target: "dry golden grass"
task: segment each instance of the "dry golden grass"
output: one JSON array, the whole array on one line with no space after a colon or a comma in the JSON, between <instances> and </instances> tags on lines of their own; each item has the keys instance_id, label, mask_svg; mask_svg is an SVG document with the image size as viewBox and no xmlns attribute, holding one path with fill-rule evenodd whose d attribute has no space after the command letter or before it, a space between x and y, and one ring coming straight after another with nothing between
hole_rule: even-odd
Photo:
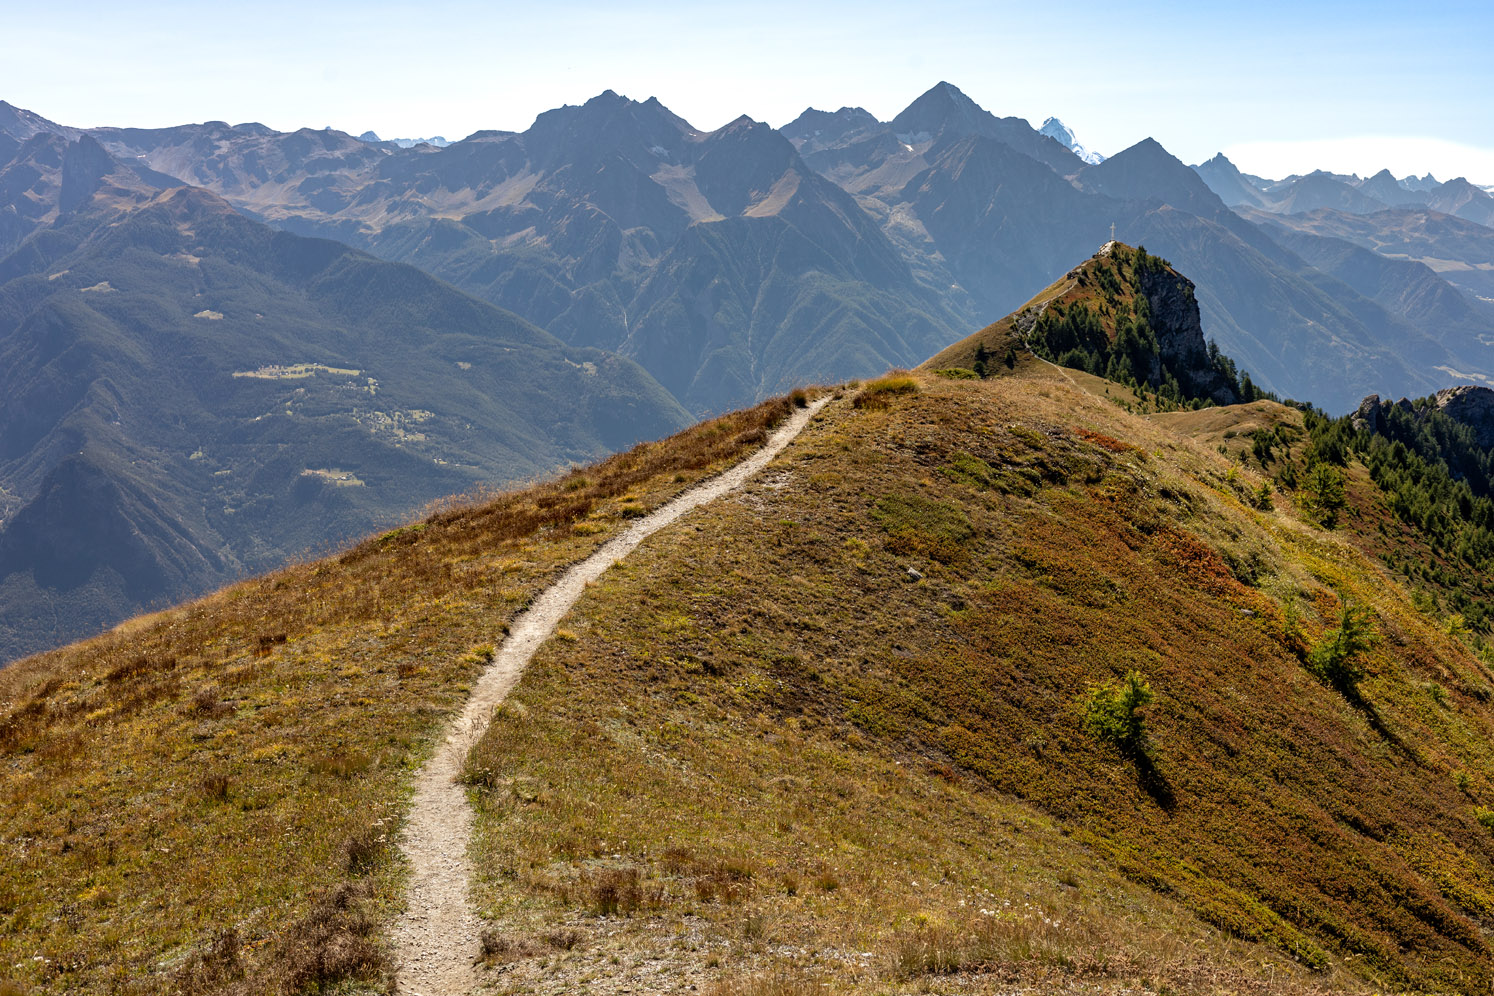
<instances>
[{"instance_id":1,"label":"dry golden grass","mask_svg":"<svg viewBox=\"0 0 1494 996\"><path fill-rule=\"evenodd\" d=\"M563 992L582 985L666 992L716 986L718 992L939 991L1321 992L1411 988L1474 991L1488 962L1476 925L1487 913L1494 843L1450 774L1487 770L1494 719L1472 691L1484 669L1465 648L1436 631L1351 543L1296 520L1288 501L1264 513L1243 500L1259 476L1211 448L1124 412L1051 370L985 384L928 377L881 409L832 404L752 489L709 507L652 540L590 590L564 625L575 638L544 647L468 764L479 807L480 903L493 920L526 937L563 927L582 936L574 951L513 959L494 980L502 992ZM1389 641L1373 654L1363 710L1308 674L1284 631L1283 604L1299 605L1303 641L1322 633L1341 598L1372 605ZM1148 713L1158 760L1150 771L1082 731L1084 689L1133 666L1148 672L1159 699ZM622 875L640 900L611 906L596 900L595 882ZM1455 706L1440 715L1422 683L1442 668Z\"/></svg>"},{"instance_id":2,"label":"dry golden grass","mask_svg":"<svg viewBox=\"0 0 1494 996\"><path fill-rule=\"evenodd\" d=\"M0 942L0 984L43 992L297 992L341 979L380 983L389 966L377 931L399 906L401 867L387 847L400 821L410 775L512 616L570 563L587 555L638 511L658 506L702 476L755 448L791 407L781 399L707 423L523 491L453 500L423 520L373 538L338 556L235 585L193 604L133 621L102 637L13 665L0 673Z\"/></svg>"},{"instance_id":3,"label":"dry golden grass","mask_svg":"<svg viewBox=\"0 0 1494 996\"><path fill-rule=\"evenodd\" d=\"M1262 478L1214 441L1243 419L1287 417L1268 405L1176 423L1130 417L1097 385L1046 365L1019 365L1017 376L982 382L904 373L829 406L757 481L657 534L590 588L500 711L465 770L478 810L475 894L491 924L482 945L497 992L686 991L782 996L812 992L1226 992L1485 991L1491 979L1485 929L1494 922L1494 839L1479 817L1494 801L1494 728L1488 669L1364 557L1358 517L1336 535L1298 519L1287 496L1264 512L1247 500ZM388 852L410 775L511 617L560 572L626 523L755 444L796 400L783 399L511 496L472 496L324 562L298 566L0 674L0 832L11 873L0 884L0 971L31 990L92 992L291 992L321 985L377 987L388 972L377 928L398 910L401 868ZM1371 607L1380 638L1352 699L1311 676L1301 658L1347 600ZM1146 673L1157 700L1144 711L1150 752L1129 755L1083 731L1085 689L1134 668Z\"/></svg>"},{"instance_id":4,"label":"dry golden grass","mask_svg":"<svg viewBox=\"0 0 1494 996\"><path fill-rule=\"evenodd\" d=\"M884 376L865 383L852 399L853 408L884 410L890 406L897 397L917 392L918 388L918 381L905 371L893 371Z\"/></svg>"}]
</instances>

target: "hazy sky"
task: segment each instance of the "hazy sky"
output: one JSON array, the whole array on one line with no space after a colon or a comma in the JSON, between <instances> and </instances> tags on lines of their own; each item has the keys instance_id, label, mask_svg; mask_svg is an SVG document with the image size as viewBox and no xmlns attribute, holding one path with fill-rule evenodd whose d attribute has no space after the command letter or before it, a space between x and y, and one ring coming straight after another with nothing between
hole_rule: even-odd
<instances>
[{"instance_id":1,"label":"hazy sky","mask_svg":"<svg viewBox=\"0 0 1494 996\"><path fill-rule=\"evenodd\" d=\"M1187 163L1197 163L1222 150L1248 171L1273 176L1308 170L1426 172L1494 185L1494 58L1494 3L1307 0L1098 2L901 2L607 3L326 2L53 2L9 5L0 37L0 98L67 124L159 126L213 119L262 122L278 129L327 126L391 137L442 135L455 139L481 128L524 130L541 110L611 89L640 100L653 95L701 129L715 128L743 113L780 126L810 105L828 110L854 103L888 119L933 83L948 79L992 112L1040 121L1056 114L1091 148L1109 155L1150 135Z\"/></svg>"}]
</instances>

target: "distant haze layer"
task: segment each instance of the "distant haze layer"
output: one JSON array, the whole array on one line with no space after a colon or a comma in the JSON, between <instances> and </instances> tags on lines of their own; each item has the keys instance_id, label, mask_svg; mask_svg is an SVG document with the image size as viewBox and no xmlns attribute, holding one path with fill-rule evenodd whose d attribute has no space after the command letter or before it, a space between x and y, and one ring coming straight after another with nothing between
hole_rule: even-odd
<instances>
[{"instance_id":1,"label":"distant haze layer","mask_svg":"<svg viewBox=\"0 0 1494 996\"><path fill-rule=\"evenodd\" d=\"M1370 176L1382 169L1388 169L1397 177L1432 173L1441 181L1461 176L1479 185L1494 185L1494 148L1484 148L1427 137L1366 135L1351 137L1311 139L1294 141L1256 141L1231 144L1222 150L1241 170L1258 176L1280 178L1319 169L1331 172Z\"/></svg>"}]
</instances>

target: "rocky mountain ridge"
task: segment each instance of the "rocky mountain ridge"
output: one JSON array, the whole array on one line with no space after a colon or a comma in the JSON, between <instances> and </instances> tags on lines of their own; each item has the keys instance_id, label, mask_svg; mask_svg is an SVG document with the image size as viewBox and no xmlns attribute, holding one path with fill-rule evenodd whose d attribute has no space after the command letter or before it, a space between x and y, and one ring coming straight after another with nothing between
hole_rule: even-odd
<instances>
[{"instance_id":1,"label":"rocky mountain ridge","mask_svg":"<svg viewBox=\"0 0 1494 996\"><path fill-rule=\"evenodd\" d=\"M636 359L694 412L721 410L800 380L865 376L891 365L907 365L1015 307L1040 283L1109 235L1150 245L1194 275L1206 331L1269 388L1347 411L1369 390L1435 391L1452 369L1474 379L1494 376L1477 334L1323 269L1260 225L1243 222L1231 208L1260 211L1269 199L1254 179L1216 162L1233 187L1221 198L1153 141L1092 166L1021 119L995 117L949 83L940 83L885 124L860 108L807 112L778 132L741 120L705 135L652 99L638 103L608 92L581 106L546 112L524 133L480 132L446 148L376 146L333 131L271 132L261 126L210 124L158 130L98 129L93 134L120 155L214 190L245 211L292 231L342 240L388 259L411 262L578 345L602 346ZM1324 174L1295 180L1289 204L1346 218L1378 201L1349 180ZM1485 270L1459 262L1419 277L1433 296L1484 296ZM1271 215L1295 228L1306 215Z\"/></svg>"},{"instance_id":2,"label":"rocky mountain ridge","mask_svg":"<svg viewBox=\"0 0 1494 996\"><path fill-rule=\"evenodd\" d=\"M1143 249L1109 241L1085 262L1072 269L1009 316L944 349L919 367L930 370L971 370L985 378L1015 367L1013 353L1030 354L1139 388L1164 392L1173 402L1228 405L1255 399L1247 378L1243 388L1231 361L1221 359L1216 346L1211 349L1203 334L1194 283L1166 262Z\"/></svg>"},{"instance_id":3,"label":"rocky mountain ridge","mask_svg":"<svg viewBox=\"0 0 1494 996\"><path fill-rule=\"evenodd\" d=\"M1334 174L1321 170L1302 176L1293 176L1277 181L1257 179L1252 183L1221 153L1194 168L1230 207L1242 203L1280 214L1294 214L1329 209L1355 214L1369 214L1410 206L1423 207L1488 226L1494 219L1494 195L1462 177L1439 183L1429 174L1422 178L1408 177L1397 180L1387 168L1367 178Z\"/></svg>"},{"instance_id":4,"label":"rocky mountain ridge","mask_svg":"<svg viewBox=\"0 0 1494 996\"><path fill-rule=\"evenodd\" d=\"M1494 872L1491 658L1480 642L1489 620L1438 601L1436 576L1459 556L1376 482L1386 453L1313 410L1270 403L1156 407L1156 392L1049 364L999 359L996 377L926 369L766 403L492 500L440 510L324 559L302 563L0 672L0 835L22 855L6 884L0 982L80 994L388 989L402 969L388 940L409 917L406 865L390 846L415 819L410 780L484 674L512 682L441 786L471 812L458 847L473 871L452 884L476 914L437 943L481 984L568 990L773 992L966 991L1271 993L1484 992L1491 982L1485 887ZM803 430L757 478L665 525L592 584L566 585L572 608L519 675L492 663L532 634L522 616L578 564L701 480L738 463L796 409ZM1196 343L1182 278L1124 245L1061 273L1119 326L1173 310ZM1474 527L1489 511L1474 501L1431 518ZM1494 587L1472 570L1463 581L1485 602Z\"/></svg>"},{"instance_id":5,"label":"rocky mountain ridge","mask_svg":"<svg viewBox=\"0 0 1494 996\"><path fill-rule=\"evenodd\" d=\"M682 427L689 416L644 370L610 352L564 344L524 320L469 297L412 267L385 262L338 243L293 235L248 219L216 195L112 157L92 138L38 133L0 175L27 177L21 245L0 262L0 662L95 632L147 607L199 594L244 573L271 569L293 555L397 522L426 503L486 482L520 479Z\"/></svg>"}]
</instances>

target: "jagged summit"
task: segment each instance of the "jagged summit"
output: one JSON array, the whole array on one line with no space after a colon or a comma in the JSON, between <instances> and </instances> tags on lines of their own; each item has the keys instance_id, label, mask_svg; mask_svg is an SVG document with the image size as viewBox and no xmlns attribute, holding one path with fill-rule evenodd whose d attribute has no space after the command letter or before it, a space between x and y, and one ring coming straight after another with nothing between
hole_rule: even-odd
<instances>
[{"instance_id":1,"label":"jagged summit","mask_svg":"<svg viewBox=\"0 0 1494 996\"><path fill-rule=\"evenodd\" d=\"M889 123L898 135L936 135L946 130L968 133L980 130L983 119L990 114L952 84L941 81L916 99Z\"/></svg>"},{"instance_id":2,"label":"jagged summit","mask_svg":"<svg viewBox=\"0 0 1494 996\"><path fill-rule=\"evenodd\" d=\"M1013 350L1032 353L1061 364L1118 380L1168 389L1175 397L1228 404L1241 400L1242 391L1232 364L1221 363L1204 339L1194 284L1165 261L1138 247L1111 240L1009 316L939 352L921 366L926 369L971 368L985 375L1001 372L998 359L1014 368Z\"/></svg>"},{"instance_id":3,"label":"jagged summit","mask_svg":"<svg viewBox=\"0 0 1494 996\"><path fill-rule=\"evenodd\" d=\"M1153 138L1149 137L1095 165L1085 167L1076 178L1088 190L1122 200L1164 202L1205 217L1213 217L1226 210L1224 202L1213 192L1196 171L1181 162Z\"/></svg>"},{"instance_id":4,"label":"jagged summit","mask_svg":"<svg viewBox=\"0 0 1494 996\"><path fill-rule=\"evenodd\" d=\"M38 134L47 133L59 135L74 141L83 133L81 129L60 125L36 113L0 100L0 134L6 135L19 142L23 142Z\"/></svg>"},{"instance_id":5,"label":"jagged summit","mask_svg":"<svg viewBox=\"0 0 1494 996\"><path fill-rule=\"evenodd\" d=\"M1403 397L1398 401L1382 400L1379 395L1373 394L1366 397L1352 416L1352 423L1356 429L1383 434L1386 430L1391 409L1398 409L1419 423L1425 423L1432 412L1439 412L1471 430L1475 444L1486 449L1494 448L1494 390L1482 385L1461 385L1437 391L1429 400L1429 404L1415 405L1410 399Z\"/></svg>"},{"instance_id":6,"label":"jagged summit","mask_svg":"<svg viewBox=\"0 0 1494 996\"><path fill-rule=\"evenodd\" d=\"M834 112L818 110L811 106L779 130L792 141L800 142L813 139L826 141L843 138L855 132L878 127L881 123L874 115L860 107L843 107Z\"/></svg>"},{"instance_id":7,"label":"jagged summit","mask_svg":"<svg viewBox=\"0 0 1494 996\"><path fill-rule=\"evenodd\" d=\"M443 136L434 136L423 138L396 138L385 140L380 138L374 130L369 130L357 136L358 140L372 144L388 143L403 149L413 148L419 145L426 145L436 148L443 148L453 144Z\"/></svg>"},{"instance_id":8,"label":"jagged summit","mask_svg":"<svg viewBox=\"0 0 1494 996\"><path fill-rule=\"evenodd\" d=\"M1387 206L1395 206L1426 203L1425 192L1408 190L1398 181L1388 169L1383 169L1359 183L1357 188L1360 192Z\"/></svg>"},{"instance_id":9,"label":"jagged summit","mask_svg":"<svg viewBox=\"0 0 1494 996\"><path fill-rule=\"evenodd\" d=\"M627 120L650 131L662 129L682 133L696 133L695 129L653 97L643 101L635 101L608 89L579 105L566 105L543 112L538 116L530 131L543 133L553 128L579 123L595 125L616 121Z\"/></svg>"},{"instance_id":10,"label":"jagged summit","mask_svg":"<svg viewBox=\"0 0 1494 996\"><path fill-rule=\"evenodd\" d=\"M1087 164L1093 165L1104 161L1106 157L1085 147L1078 142L1072 130L1056 117L1050 117L1045 120L1040 128L1039 132L1054 139L1074 153Z\"/></svg>"},{"instance_id":11,"label":"jagged summit","mask_svg":"<svg viewBox=\"0 0 1494 996\"><path fill-rule=\"evenodd\" d=\"M1251 181L1220 151L1215 156L1203 163L1192 168L1210 189L1228 206L1232 208L1237 206L1262 207L1266 201L1258 186Z\"/></svg>"}]
</instances>

